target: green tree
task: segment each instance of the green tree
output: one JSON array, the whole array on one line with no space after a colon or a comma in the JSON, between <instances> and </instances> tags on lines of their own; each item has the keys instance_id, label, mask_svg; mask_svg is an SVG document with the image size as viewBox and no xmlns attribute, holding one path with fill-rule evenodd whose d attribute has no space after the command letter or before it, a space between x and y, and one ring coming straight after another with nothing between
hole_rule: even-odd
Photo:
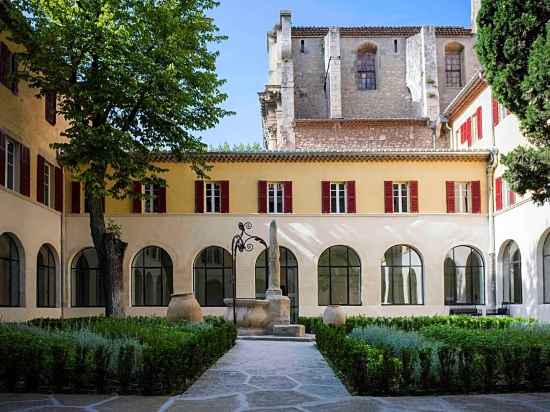
<instances>
[{"instance_id":1,"label":"green tree","mask_svg":"<svg viewBox=\"0 0 550 412\"><path fill-rule=\"evenodd\" d=\"M502 158L503 163L508 167L503 177L510 183L512 189L521 194L531 191L533 200L540 205L550 200L550 21L550 0L483 0L478 17L478 25L479 29L476 50L485 72L485 76L498 100L519 117L522 131L530 143L529 147L518 147Z\"/></svg>"},{"instance_id":2,"label":"green tree","mask_svg":"<svg viewBox=\"0 0 550 412\"><path fill-rule=\"evenodd\" d=\"M214 145L209 146L208 150L212 152L259 152L263 151L263 147L258 142L250 143L240 143L231 145L227 142L225 142L216 146Z\"/></svg>"},{"instance_id":3,"label":"green tree","mask_svg":"<svg viewBox=\"0 0 550 412\"><path fill-rule=\"evenodd\" d=\"M122 315L122 261L126 245L116 228L106 222L101 202L104 197L122 198L142 195L132 191L133 182L164 185L161 175L164 170L153 163L159 151L171 151L181 160L190 152L204 151L205 146L194 133L215 126L228 112L220 107L226 96L219 90L222 83L215 71L217 53L211 50L211 46L223 40L213 20L205 15L218 4L212 0L12 0L8 26L13 40L26 46L27 52L19 56L21 64L19 76L28 82L41 96L54 92L58 98L58 112L70 125L62 135L67 139L52 146L59 151L60 163L84 184L90 216L91 237L99 258L101 272L105 280L106 315ZM192 167L200 176L205 169L204 164L194 160Z\"/></svg>"}]
</instances>

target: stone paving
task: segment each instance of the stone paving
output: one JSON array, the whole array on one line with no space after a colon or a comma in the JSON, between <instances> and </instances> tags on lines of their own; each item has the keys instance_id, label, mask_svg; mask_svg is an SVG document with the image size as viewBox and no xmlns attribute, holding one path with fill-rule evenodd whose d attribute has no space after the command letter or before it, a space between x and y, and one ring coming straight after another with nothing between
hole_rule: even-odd
<instances>
[{"instance_id":1,"label":"stone paving","mask_svg":"<svg viewBox=\"0 0 550 412\"><path fill-rule=\"evenodd\" d=\"M27 394L0 394L0 412L23 411L58 411L62 412L79 411L92 412L115 411L149 412L236 412L253 411L306 412L353 412L357 411L388 412L407 411L430 412L436 411L523 412L535 412L550 411L550 394L459 395L455 396L399 397L352 397L330 368L312 343L294 342L238 341L237 345L224 356L183 394L172 397L112 396L106 395L49 395Z\"/></svg>"}]
</instances>

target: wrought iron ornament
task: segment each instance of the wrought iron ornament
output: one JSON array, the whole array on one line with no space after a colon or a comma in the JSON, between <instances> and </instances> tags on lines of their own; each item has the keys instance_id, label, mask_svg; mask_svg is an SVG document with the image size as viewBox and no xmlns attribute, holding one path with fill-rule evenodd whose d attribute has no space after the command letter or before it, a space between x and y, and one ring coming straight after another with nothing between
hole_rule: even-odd
<instances>
[{"instance_id":1,"label":"wrought iron ornament","mask_svg":"<svg viewBox=\"0 0 550 412\"><path fill-rule=\"evenodd\" d=\"M254 241L262 245L263 245L266 250L268 246L264 239L258 236L248 233L253 227L252 222L238 222L238 228L239 232L233 236L232 243L232 277L233 299L233 321L236 326L236 314L236 260L238 252L250 252L254 250Z\"/></svg>"}]
</instances>

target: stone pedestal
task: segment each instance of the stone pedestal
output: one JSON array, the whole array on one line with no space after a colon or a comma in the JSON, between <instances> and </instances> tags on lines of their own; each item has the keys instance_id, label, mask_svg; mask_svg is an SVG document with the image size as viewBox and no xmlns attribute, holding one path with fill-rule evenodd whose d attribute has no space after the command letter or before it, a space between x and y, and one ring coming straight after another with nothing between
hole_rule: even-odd
<instances>
[{"instance_id":1,"label":"stone pedestal","mask_svg":"<svg viewBox=\"0 0 550 412\"><path fill-rule=\"evenodd\" d=\"M305 325L292 325L275 325L273 328L273 335L277 336L296 337L305 337Z\"/></svg>"},{"instance_id":2,"label":"stone pedestal","mask_svg":"<svg viewBox=\"0 0 550 412\"><path fill-rule=\"evenodd\" d=\"M268 310L268 316L270 321L269 326L272 327L276 325L290 325L290 300L287 296L283 296L281 289L268 289L266 292L266 299L269 303Z\"/></svg>"},{"instance_id":3,"label":"stone pedestal","mask_svg":"<svg viewBox=\"0 0 550 412\"><path fill-rule=\"evenodd\" d=\"M251 299L236 299L236 313L237 327L241 328L260 329L267 329L270 325L270 320L268 312L268 308L270 304L269 300ZM223 299L226 306L224 316L225 321L233 322L233 299Z\"/></svg>"}]
</instances>

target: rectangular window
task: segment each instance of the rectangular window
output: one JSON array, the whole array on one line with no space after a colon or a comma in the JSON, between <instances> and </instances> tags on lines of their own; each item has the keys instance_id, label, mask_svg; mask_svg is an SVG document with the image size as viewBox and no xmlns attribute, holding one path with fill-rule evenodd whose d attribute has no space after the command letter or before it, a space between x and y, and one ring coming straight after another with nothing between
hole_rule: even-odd
<instances>
[{"instance_id":1,"label":"rectangular window","mask_svg":"<svg viewBox=\"0 0 550 412\"><path fill-rule=\"evenodd\" d=\"M205 197L206 207L205 209L207 213L221 213L221 186L219 182L211 182L205 183L206 189L206 195Z\"/></svg>"},{"instance_id":2,"label":"rectangular window","mask_svg":"<svg viewBox=\"0 0 550 412\"><path fill-rule=\"evenodd\" d=\"M331 213L347 213L347 190L346 183L342 182L337 183L331 183L330 197L331 203Z\"/></svg>"},{"instance_id":3,"label":"rectangular window","mask_svg":"<svg viewBox=\"0 0 550 412\"><path fill-rule=\"evenodd\" d=\"M268 183L267 187L268 193L268 213L284 213L284 187L283 183L278 182L274 183Z\"/></svg>"},{"instance_id":4,"label":"rectangular window","mask_svg":"<svg viewBox=\"0 0 550 412\"><path fill-rule=\"evenodd\" d=\"M407 183L393 182L393 213L409 213L409 184Z\"/></svg>"},{"instance_id":5,"label":"rectangular window","mask_svg":"<svg viewBox=\"0 0 550 412\"><path fill-rule=\"evenodd\" d=\"M303 53L305 52L305 41L306 40L302 39L300 41L300 52Z\"/></svg>"},{"instance_id":6,"label":"rectangular window","mask_svg":"<svg viewBox=\"0 0 550 412\"><path fill-rule=\"evenodd\" d=\"M445 58L446 84L446 85L450 87L462 87L461 59L461 53L446 53Z\"/></svg>"},{"instance_id":7,"label":"rectangular window","mask_svg":"<svg viewBox=\"0 0 550 412\"><path fill-rule=\"evenodd\" d=\"M146 184L145 186L144 184L144 193L146 197L145 196L144 203L144 212L147 213L153 213L155 212L154 207L154 185L150 184Z\"/></svg>"},{"instance_id":8,"label":"rectangular window","mask_svg":"<svg viewBox=\"0 0 550 412\"><path fill-rule=\"evenodd\" d=\"M396 39L394 39L394 53L398 53L398 40Z\"/></svg>"},{"instance_id":9,"label":"rectangular window","mask_svg":"<svg viewBox=\"0 0 550 412\"><path fill-rule=\"evenodd\" d=\"M455 213L468 213L472 212L472 197L471 182L455 182L454 186L455 194Z\"/></svg>"},{"instance_id":10,"label":"rectangular window","mask_svg":"<svg viewBox=\"0 0 550 412\"><path fill-rule=\"evenodd\" d=\"M17 175L18 177L17 168L17 163L18 155L17 157L18 150L17 143L9 139L6 139L6 175L6 187L12 190L17 190Z\"/></svg>"},{"instance_id":11,"label":"rectangular window","mask_svg":"<svg viewBox=\"0 0 550 412\"><path fill-rule=\"evenodd\" d=\"M45 206L53 206L53 201L55 197L54 186L55 182L54 181L54 175L55 177L54 169L52 165L44 161L43 184L42 183L43 191L43 198Z\"/></svg>"},{"instance_id":12,"label":"rectangular window","mask_svg":"<svg viewBox=\"0 0 550 412\"><path fill-rule=\"evenodd\" d=\"M359 85L360 89L367 90L376 90L376 53L365 53L360 56L360 61L358 71L359 81Z\"/></svg>"}]
</instances>

